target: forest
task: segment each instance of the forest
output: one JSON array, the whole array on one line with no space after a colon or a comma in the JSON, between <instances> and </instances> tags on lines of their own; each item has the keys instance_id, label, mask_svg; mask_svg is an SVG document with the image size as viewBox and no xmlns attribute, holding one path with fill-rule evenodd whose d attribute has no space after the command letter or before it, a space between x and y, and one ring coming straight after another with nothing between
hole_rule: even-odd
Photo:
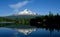
<instances>
[{"instance_id":1,"label":"forest","mask_svg":"<svg viewBox=\"0 0 60 37\"><path fill-rule=\"evenodd\" d=\"M9 19L4 17L0 17L0 22L9 22L13 22L13 26L15 23L16 25L19 24L20 25L21 24L34 26L39 27L54 27L52 28L58 27L56 28L60 27L60 15L58 13L55 15L50 12L49 11L49 15L41 15L37 16L34 18L24 18L20 19L22 18L15 20L17 19ZM3 25L0 23L0 27L1 26L7 26L3 24ZM9 25L10 25L10 24L9 23Z\"/></svg>"}]
</instances>

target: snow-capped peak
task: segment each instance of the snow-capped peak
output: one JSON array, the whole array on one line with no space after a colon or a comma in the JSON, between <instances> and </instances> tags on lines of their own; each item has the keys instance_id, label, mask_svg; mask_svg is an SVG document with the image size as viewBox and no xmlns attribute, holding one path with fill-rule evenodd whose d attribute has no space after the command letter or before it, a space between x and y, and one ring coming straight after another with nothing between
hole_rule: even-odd
<instances>
[{"instance_id":1,"label":"snow-capped peak","mask_svg":"<svg viewBox=\"0 0 60 37\"><path fill-rule=\"evenodd\" d=\"M18 13L16 14L18 15L36 15L36 13L34 13L31 11L27 9L26 9Z\"/></svg>"}]
</instances>

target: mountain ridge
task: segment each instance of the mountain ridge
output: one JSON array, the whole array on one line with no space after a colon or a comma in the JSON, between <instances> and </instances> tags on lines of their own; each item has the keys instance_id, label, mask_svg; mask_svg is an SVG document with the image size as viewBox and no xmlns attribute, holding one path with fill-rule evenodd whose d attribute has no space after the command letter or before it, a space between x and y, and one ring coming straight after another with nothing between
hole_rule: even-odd
<instances>
[{"instance_id":1,"label":"mountain ridge","mask_svg":"<svg viewBox=\"0 0 60 37\"><path fill-rule=\"evenodd\" d=\"M16 14L8 16L5 17L8 18L17 19L20 18L33 18L39 15L36 14L38 13L33 13L33 12L27 9L24 10Z\"/></svg>"}]
</instances>

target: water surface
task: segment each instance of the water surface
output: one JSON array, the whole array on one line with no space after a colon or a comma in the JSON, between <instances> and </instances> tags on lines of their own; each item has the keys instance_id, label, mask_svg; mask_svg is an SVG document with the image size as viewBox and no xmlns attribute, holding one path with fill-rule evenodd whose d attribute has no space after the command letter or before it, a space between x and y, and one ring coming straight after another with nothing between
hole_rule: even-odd
<instances>
[{"instance_id":1,"label":"water surface","mask_svg":"<svg viewBox=\"0 0 60 37\"><path fill-rule=\"evenodd\" d=\"M0 27L0 37L60 37L60 30L58 29L59 30L55 29L51 29L47 28L49 29L43 28L36 28L36 31L32 31L30 34L26 35L23 33L17 30L13 29L14 27L15 29L16 25L15 27L13 25L10 29L10 27ZM20 26L18 27L17 25L17 29L18 28L21 29L22 27L26 29L27 28L30 28L30 26L28 27L26 25L26 28L24 26ZM20 27L21 28L19 28L19 27ZM32 28L32 27L31 26L31 28Z\"/></svg>"}]
</instances>

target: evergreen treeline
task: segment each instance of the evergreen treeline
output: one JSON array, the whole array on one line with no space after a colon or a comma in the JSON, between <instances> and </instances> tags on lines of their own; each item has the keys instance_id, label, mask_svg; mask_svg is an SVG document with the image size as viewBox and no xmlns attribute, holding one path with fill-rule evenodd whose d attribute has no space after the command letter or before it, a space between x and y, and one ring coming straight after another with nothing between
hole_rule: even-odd
<instances>
[{"instance_id":1,"label":"evergreen treeline","mask_svg":"<svg viewBox=\"0 0 60 37\"><path fill-rule=\"evenodd\" d=\"M58 14L54 15L51 13L48 14L50 15L39 16L35 18L32 18L30 21L31 26L41 27L50 28L60 28L60 15Z\"/></svg>"}]
</instances>

